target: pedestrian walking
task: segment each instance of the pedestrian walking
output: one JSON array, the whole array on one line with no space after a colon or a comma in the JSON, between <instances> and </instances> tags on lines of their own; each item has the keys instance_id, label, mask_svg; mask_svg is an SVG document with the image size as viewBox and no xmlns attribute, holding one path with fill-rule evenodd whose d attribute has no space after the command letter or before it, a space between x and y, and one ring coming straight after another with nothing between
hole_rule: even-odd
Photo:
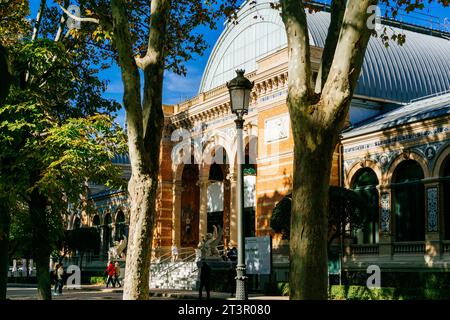
<instances>
[{"instance_id":1,"label":"pedestrian walking","mask_svg":"<svg viewBox=\"0 0 450 320\"><path fill-rule=\"evenodd\" d=\"M199 297L200 301L202 298L202 294L203 288L205 288L207 295L207 300L211 299L210 298L210 287L211 273L211 269L209 265L207 264L205 260L202 260L202 263L200 271L200 278Z\"/></svg>"},{"instance_id":2,"label":"pedestrian walking","mask_svg":"<svg viewBox=\"0 0 450 320\"><path fill-rule=\"evenodd\" d=\"M56 268L56 278L55 291L55 295L62 295L63 284L64 276L64 268L63 263L60 263Z\"/></svg>"},{"instance_id":3,"label":"pedestrian walking","mask_svg":"<svg viewBox=\"0 0 450 320\"><path fill-rule=\"evenodd\" d=\"M110 261L108 265L106 270L105 271L107 275L106 287L107 289L110 283L113 287L115 287L115 283L114 279L115 273L115 267L112 261Z\"/></svg>"},{"instance_id":4,"label":"pedestrian walking","mask_svg":"<svg viewBox=\"0 0 450 320\"><path fill-rule=\"evenodd\" d=\"M54 295L57 295L58 293L58 281L57 272L59 267L59 263L57 263L54 268L55 269L51 271L51 278L54 283Z\"/></svg>"},{"instance_id":5,"label":"pedestrian walking","mask_svg":"<svg viewBox=\"0 0 450 320\"><path fill-rule=\"evenodd\" d=\"M116 262L115 265L115 273L114 277L116 278L114 278L115 282L114 285L116 284L119 286L117 287L122 287L120 281L120 279L121 271L119 262Z\"/></svg>"}]
</instances>

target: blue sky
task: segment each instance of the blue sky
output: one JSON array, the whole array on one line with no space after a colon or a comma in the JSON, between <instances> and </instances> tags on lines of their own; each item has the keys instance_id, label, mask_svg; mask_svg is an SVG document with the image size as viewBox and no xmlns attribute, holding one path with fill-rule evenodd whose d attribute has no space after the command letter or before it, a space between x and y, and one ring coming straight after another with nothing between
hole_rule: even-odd
<instances>
[{"instance_id":1,"label":"blue sky","mask_svg":"<svg viewBox=\"0 0 450 320\"><path fill-rule=\"evenodd\" d=\"M184 77L176 75L170 72L166 72L165 77L163 93L163 102L166 104L175 104L194 96L196 96L199 88L203 72L205 68L210 54L214 45L222 32L224 28L224 20L218 23L218 29L214 30L203 28L199 29L199 32L203 33L209 46L202 56L195 56L194 59L187 63L187 76ZM404 21L429 27L434 26L435 28L437 22L442 24L446 22L449 33L450 31L450 8L444 8L434 0L431 4L427 5L425 10L416 12L409 15L402 15L397 18ZM103 71L100 75L101 78L110 82L105 97L110 98L122 103L123 88L121 78L120 71L115 64L109 69ZM39 5L40 0L30 0L32 17L36 16L37 9ZM118 113L117 122L123 125L125 121L124 111L123 110ZM53 0L48 0L49 4ZM330 2L330 0L321 2Z\"/></svg>"}]
</instances>

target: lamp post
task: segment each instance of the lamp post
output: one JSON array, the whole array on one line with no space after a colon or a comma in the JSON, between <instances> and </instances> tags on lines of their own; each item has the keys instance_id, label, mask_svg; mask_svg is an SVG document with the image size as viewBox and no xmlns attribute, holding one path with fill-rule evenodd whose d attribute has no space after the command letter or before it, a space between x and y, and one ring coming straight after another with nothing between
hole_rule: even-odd
<instances>
[{"instance_id":1,"label":"lamp post","mask_svg":"<svg viewBox=\"0 0 450 320\"><path fill-rule=\"evenodd\" d=\"M236 122L237 136L237 188L238 214L238 260L236 268L236 300L247 300L246 275L245 252L244 205L244 189L243 168L244 158L243 135L244 115L248 113L248 109L250 101L250 95L254 84L244 77L245 70L236 70L237 77L227 83L227 85L230 95L230 100L232 112L237 116Z\"/></svg>"}]
</instances>

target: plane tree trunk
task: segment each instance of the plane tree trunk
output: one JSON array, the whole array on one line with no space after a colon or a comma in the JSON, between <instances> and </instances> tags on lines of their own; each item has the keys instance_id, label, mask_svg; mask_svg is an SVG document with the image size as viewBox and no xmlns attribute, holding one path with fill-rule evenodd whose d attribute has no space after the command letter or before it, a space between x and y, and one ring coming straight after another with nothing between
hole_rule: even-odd
<instances>
[{"instance_id":1,"label":"plane tree trunk","mask_svg":"<svg viewBox=\"0 0 450 320\"><path fill-rule=\"evenodd\" d=\"M5 199L0 198L0 300L5 300L7 291L8 272L9 268L9 258L8 254L9 250L9 241L10 219L10 215L8 203Z\"/></svg>"},{"instance_id":2,"label":"plane tree trunk","mask_svg":"<svg viewBox=\"0 0 450 320\"><path fill-rule=\"evenodd\" d=\"M29 207L32 226L33 244L33 258L36 264L38 291L38 300L51 300L51 282L49 269L51 249L52 250L48 224L49 222L47 208L47 198L36 189L30 194Z\"/></svg>"},{"instance_id":3,"label":"plane tree trunk","mask_svg":"<svg viewBox=\"0 0 450 320\"><path fill-rule=\"evenodd\" d=\"M294 164L290 251L290 298L294 300L327 300L328 276L327 239L328 223L327 214L328 194L333 154L348 113L350 103L361 69L370 35L370 31L367 27L368 14L367 10L370 5L378 3L373 0L347 0L347 7L340 1L333 1L334 14L339 14L331 21L330 28L324 51L320 79L326 79L319 86L319 94L313 90L311 80L311 61L309 45L309 37L305 9L302 1L292 0L281 0L282 19L285 25L288 40L289 60L289 90L287 102L290 114L294 140ZM341 32L335 32L337 27Z\"/></svg>"},{"instance_id":4,"label":"plane tree trunk","mask_svg":"<svg viewBox=\"0 0 450 320\"><path fill-rule=\"evenodd\" d=\"M128 142L132 173L128 188L131 206L130 211L130 227L128 241L124 287L124 300L144 300L149 298L149 285L150 263L156 208L160 155L160 146L164 121L164 116L162 108L162 88L164 69L164 44L166 39L168 14L170 10L170 0L155 0L151 2L151 18L147 52L145 56L137 58L133 57L132 42L127 19L126 5L123 0L112 0L112 4L114 36L114 44L117 49L124 87L124 105L126 110L128 129ZM139 68L143 71L144 79L143 99L141 101Z\"/></svg>"}]
</instances>

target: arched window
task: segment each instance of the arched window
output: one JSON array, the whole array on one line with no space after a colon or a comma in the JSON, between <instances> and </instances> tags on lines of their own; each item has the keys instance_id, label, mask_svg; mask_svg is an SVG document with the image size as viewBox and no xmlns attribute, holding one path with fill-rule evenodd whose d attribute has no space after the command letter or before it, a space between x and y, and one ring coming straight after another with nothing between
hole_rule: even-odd
<instances>
[{"instance_id":1,"label":"arched window","mask_svg":"<svg viewBox=\"0 0 450 320\"><path fill-rule=\"evenodd\" d=\"M118 241L123 240L125 235L126 222L125 221L125 216L122 210L120 210L117 215L116 220L116 225L115 240Z\"/></svg>"},{"instance_id":2,"label":"arched window","mask_svg":"<svg viewBox=\"0 0 450 320\"><path fill-rule=\"evenodd\" d=\"M357 244L374 244L379 242L379 194L377 188L379 181L374 171L369 168L364 168L357 172L353 182L352 189L363 197L367 204L367 208L365 224L363 228L356 231Z\"/></svg>"},{"instance_id":3,"label":"arched window","mask_svg":"<svg viewBox=\"0 0 450 320\"><path fill-rule=\"evenodd\" d=\"M110 215L109 213L104 216L103 233L103 238L104 250L108 250L110 246L112 246L112 229L111 225L112 221L111 213Z\"/></svg>"},{"instance_id":4,"label":"arched window","mask_svg":"<svg viewBox=\"0 0 450 320\"><path fill-rule=\"evenodd\" d=\"M198 183L199 179L199 169L197 165L193 164L188 164L184 166L182 177L182 183L183 191L181 197L181 221L180 225L181 229L181 247L188 247L195 246L198 241L199 223L200 195L200 191Z\"/></svg>"},{"instance_id":5,"label":"arched window","mask_svg":"<svg viewBox=\"0 0 450 320\"><path fill-rule=\"evenodd\" d=\"M443 208L444 212L443 213L445 228L445 234L444 236L445 240L450 240L450 155L445 161L441 176L441 180L443 181L442 186L443 197L440 199L443 199Z\"/></svg>"},{"instance_id":6,"label":"arched window","mask_svg":"<svg viewBox=\"0 0 450 320\"><path fill-rule=\"evenodd\" d=\"M393 211L395 218L396 241L423 241L425 237L425 208L424 201L425 195L423 182L424 176L422 168L415 160L408 160L400 163L394 172L392 188L393 194Z\"/></svg>"}]
</instances>

